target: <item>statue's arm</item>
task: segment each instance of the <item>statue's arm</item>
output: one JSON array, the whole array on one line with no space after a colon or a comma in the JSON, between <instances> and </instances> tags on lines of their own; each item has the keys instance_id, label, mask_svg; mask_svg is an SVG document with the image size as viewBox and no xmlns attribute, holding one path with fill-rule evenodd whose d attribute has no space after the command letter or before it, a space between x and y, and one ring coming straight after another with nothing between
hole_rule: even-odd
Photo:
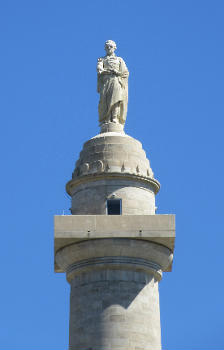
<instances>
[{"instance_id":1,"label":"statue's arm","mask_svg":"<svg viewBox=\"0 0 224 350\"><path fill-rule=\"evenodd\" d=\"M113 73L118 76L122 78L128 78L129 74L129 72L126 65L124 61L121 57L119 57L120 65L119 70L113 70Z\"/></svg>"},{"instance_id":2,"label":"statue's arm","mask_svg":"<svg viewBox=\"0 0 224 350\"><path fill-rule=\"evenodd\" d=\"M99 58L97 64L97 73L100 75L105 74L109 74L114 73L112 74L120 75L120 72L114 70L106 69L104 67L103 62L103 58Z\"/></svg>"},{"instance_id":3,"label":"statue's arm","mask_svg":"<svg viewBox=\"0 0 224 350\"><path fill-rule=\"evenodd\" d=\"M103 58L99 58L97 64L97 72L99 75L104 74L108 74L112 72L109 70L104 68L103 62Z\"/></svg>"},{"instance_id":4,"label":"statue's arm","mask_svg":"<svg viewBox=\"0 0 224 350\"><path fill-rule=\"evenodd\" d=\"M128 68L127 68L126 64L122 58L118 58L120 59L120 76L123 78L128 78L129 74Z\"/></svg>"}]
</instances>

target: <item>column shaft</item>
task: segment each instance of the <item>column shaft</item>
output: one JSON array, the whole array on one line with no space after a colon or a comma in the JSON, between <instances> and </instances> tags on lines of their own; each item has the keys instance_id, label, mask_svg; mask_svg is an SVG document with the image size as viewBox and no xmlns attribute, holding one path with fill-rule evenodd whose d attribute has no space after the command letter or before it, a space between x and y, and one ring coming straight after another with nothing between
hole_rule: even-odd
<instances>
[{"instance_id":1,"label":"column shaft","mask_svg":"<svg viewBox=\"0 0 224 350\"><path fill-rule=\"evenodd\" d=\"M70 331L69 342L71 350L137 350L161 349L161 341L159 299L158 284L153 275L148 273L139 271L125 270L121 266L115 269L107 268L99 270L94 270L75 276L71 283L70 316Z\"/></svg>"}]
</instances>

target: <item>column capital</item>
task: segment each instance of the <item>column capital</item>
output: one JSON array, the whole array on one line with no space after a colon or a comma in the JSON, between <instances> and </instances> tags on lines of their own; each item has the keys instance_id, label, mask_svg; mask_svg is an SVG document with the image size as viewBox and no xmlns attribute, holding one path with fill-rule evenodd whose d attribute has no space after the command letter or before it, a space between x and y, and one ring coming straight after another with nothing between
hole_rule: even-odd
<instances>
[{"instance_id":1,"label":"column capital","mask_svg":"<svg viewBox=\"0 0 224 350\"><path fill-rule=\"evenodd\" d=\"M162 271L166 271L173 259L173 255L170 249L166 247L156 243L148 241L124 238L102 238L83 241L78 243L72 244L60 249L56 254L56 263L62 271L67 273L67 278L69 282L77 275L91 270L114 269L132 270L145 272L154 276L156 280L160 280L162 276Z\"/></svg>"}]
</instances>

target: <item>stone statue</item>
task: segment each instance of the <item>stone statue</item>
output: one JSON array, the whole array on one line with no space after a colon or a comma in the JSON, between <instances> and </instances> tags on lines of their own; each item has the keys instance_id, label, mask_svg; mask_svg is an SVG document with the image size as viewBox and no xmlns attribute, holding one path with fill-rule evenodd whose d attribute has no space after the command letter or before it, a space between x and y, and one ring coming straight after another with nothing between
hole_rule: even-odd
<instances>
[{"instance_id":1,"label":"stone statue","mask_svg":"<svg viewBox=\"0 0 224 350\"><path fill-rule=\"evenodd\" d=\"M97 85L97 90L100 94L100 98L98 110L99 112L99 119L100 125L104 124L113 123L124 125L126 120L128 99L128 78L129 74L128 70L124 61L121 57L117 57L114 53L116 49L116 43L111 40L107 40L105 46L106 56L98 59L97 68L98 78Z\"/></svg>"}]
</instances>

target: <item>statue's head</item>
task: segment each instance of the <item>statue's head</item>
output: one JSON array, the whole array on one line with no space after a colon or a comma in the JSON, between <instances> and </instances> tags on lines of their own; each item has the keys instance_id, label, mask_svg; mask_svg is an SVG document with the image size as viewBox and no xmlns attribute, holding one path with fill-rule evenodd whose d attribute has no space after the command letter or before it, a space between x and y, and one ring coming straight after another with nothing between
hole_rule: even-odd
<instances>
[{"instance_id":1,"label":"statue's head","mask_svg":"<svg viewBox=\"0 0 224 350\"><path fill-rule=\"evenodd\" d=\"M110 55L111 54L113 54L117 47L116 48L116 43L112 40L107 40L105 43L105 49L106 53Z\"/></svg>"}]
</instances>

